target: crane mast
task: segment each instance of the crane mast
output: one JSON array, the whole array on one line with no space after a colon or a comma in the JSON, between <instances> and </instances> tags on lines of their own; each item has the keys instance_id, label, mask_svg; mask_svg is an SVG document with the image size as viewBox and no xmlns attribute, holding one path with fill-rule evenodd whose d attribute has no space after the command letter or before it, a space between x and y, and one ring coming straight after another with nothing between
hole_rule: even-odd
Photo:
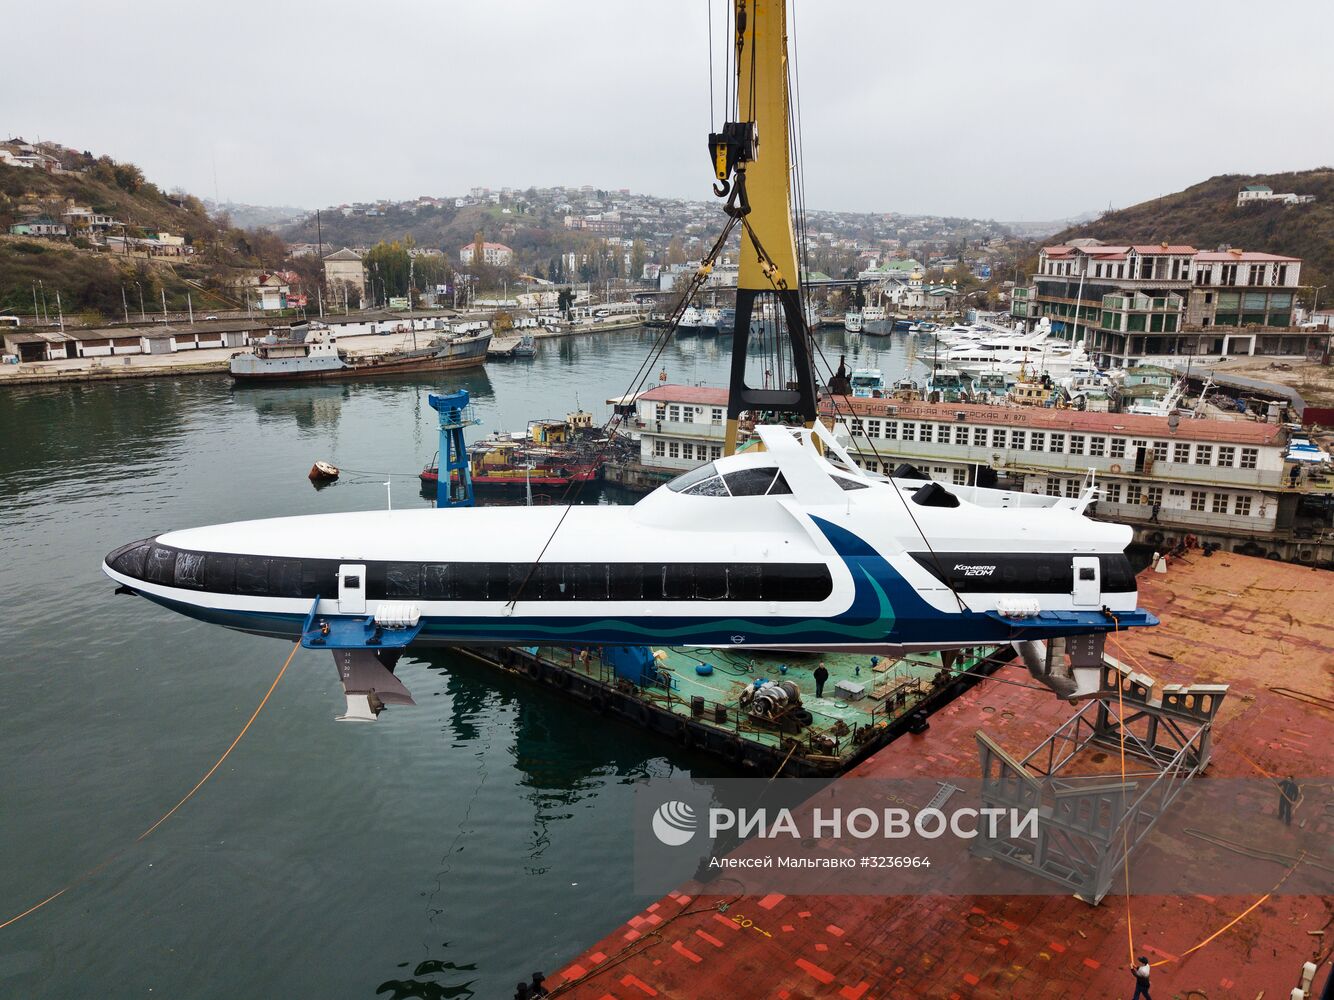
<instances>
[{"instance_id":1,"label":"crane mast","mask_svg":"<svg viewBox=\"0 0 1334 1000\"><path fill-rule=\"evenodd\" d=\"M735 452L740 414L746 411L765 411L798 415L808 428L818 416L810 341L800 289L800 276L792 215L786 8L785 0L734 0L733 12L736 78L736 121L724 123L722 132L710 135L710 150L718 183L714 193L728 197L727 212L741 215L742 234L724 454ZM768 296L774 297L785 319L794 373L787 386L755 388L746 383L750 324L757 307Z\"/></svg>"}]
</instances>

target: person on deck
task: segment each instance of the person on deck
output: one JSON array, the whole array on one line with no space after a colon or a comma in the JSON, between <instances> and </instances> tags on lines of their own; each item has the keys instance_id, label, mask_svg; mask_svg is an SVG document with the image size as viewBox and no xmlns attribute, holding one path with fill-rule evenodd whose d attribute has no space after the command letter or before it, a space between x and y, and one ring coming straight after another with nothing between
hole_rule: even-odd
<instances>
[{"instance_id":1,"label":"person on deck","mask_svg":"<svg viewBox=\"0 0 1334 1000\"><path fill-rule=\"evenodd\" d=\"M1280 783L1279 818L1287 825L1291 826L1292 816L1292 810L1300 795L1300 788L1291 775Z\"/></svg>"},{"instance_id":2,"label":"person on deck","mask_svg":"<svg viewBox=\"0 0 1334 1000\"><path fill-rule=\"evenodd\" d=\"M1131 970L1135 978L1136 985L1132 1000L1152 1000L1150 993L1150 982L1151 968L1146 957L1140 956L1138 960L1138 966L1132 966Z\"/></svg>"},{"instance_id":3,"label":"person on deck","mask_svg":"<svg viewBox=\"0 0 1334 1000\"><path fill-rule=\"evenodd\" d=\"M819 698L823 696L823 689L829 677L829 674L822 660L813 673L816 689L816 697Z\"/></svg>"}]
</instances>

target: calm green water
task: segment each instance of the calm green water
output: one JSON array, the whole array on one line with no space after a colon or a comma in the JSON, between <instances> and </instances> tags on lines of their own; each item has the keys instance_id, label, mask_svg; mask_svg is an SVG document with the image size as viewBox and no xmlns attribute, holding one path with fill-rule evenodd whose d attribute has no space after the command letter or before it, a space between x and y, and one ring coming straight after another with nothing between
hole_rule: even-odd
<instances>
[{"instance_id":1,"label":"calm green water","mask_svg":"<svg viewBox=\"0 0 1334 1000\"><path fill-rule=\"evenodd\" d=\"M351 477L317 493L304 478L316 458L354 469L414 473L434 454L437 434L427 392L462 385L473 391L484 433L582 406L603 419L606 398L626 390L650 343L644 333L628 331L541 343L539 357L436 383L422 381L235 390L221 377L0 391L0 923L120 851L102 873L0 933L0 996L314 997L496 997L533 970L549 971L645 905L629 891L631 786L642 775L719 773L721 766L621 725L607 724L537 688L444 653L404 658L398 670L419 704L390 710L374 725L336 725L344 699L328 654L302 651L244 741L194 799L143 843L134 840L197 781L233 739L273 679L289 646L196 623L135 598L117 597L98 569L102 555L118 544L164 530L245 518L377 507L384 503L383 478ZM671 382L724 383L728 351L719 341L684 341L663 359ZM848 349L850 364L880 363L890 379L902 372L902 336ZM395 506L423 504L412 478L394 480ZM831 359L843 346L840 331L822 336Z\"/></svg>"}]
</instances>

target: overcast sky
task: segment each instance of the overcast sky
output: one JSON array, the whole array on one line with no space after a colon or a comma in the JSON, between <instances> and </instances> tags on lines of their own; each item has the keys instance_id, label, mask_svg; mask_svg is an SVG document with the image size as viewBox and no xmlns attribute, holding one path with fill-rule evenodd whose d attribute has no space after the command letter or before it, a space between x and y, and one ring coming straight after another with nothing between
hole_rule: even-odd
<instances>
[{"instance_id":1,"label":"overcast sky","mask_svg":"<svg viewBox=\"0 0 1334 1000\"><path fill-rule=\"evenodd\" d=\"M13 61L0 80L0 132L54 140L138 163L157 184L233 201L315 207L352 201L462 193L471 186L592 185L707 199L711 177L704 144L709 125L708 0L434 0L430 2L184 2L45 2L23 5L23 71ZM1334 164L1334 2L998 2L908 3L901 0L797 0L795 44L800 73L809 207L1043 220L1142 201L1220 173L1280 171ZM716 62L721 60L724 1L712 0Z\"/></svg>"}]
</instances>

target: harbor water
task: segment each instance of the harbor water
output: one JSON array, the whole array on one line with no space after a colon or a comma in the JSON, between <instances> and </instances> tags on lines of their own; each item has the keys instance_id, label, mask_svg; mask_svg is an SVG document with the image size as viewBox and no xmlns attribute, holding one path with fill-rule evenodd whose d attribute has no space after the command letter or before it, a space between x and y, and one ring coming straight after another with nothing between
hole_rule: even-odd
<instances>
[{"instance_id":1,"label":"harbor water","mask_svg":"<svg viewBox=\"0 0 1334 1000\"><path fill-rule=\"evenodd\" d=\"M590 714L551 693L445 652L407 656L398 669L418 705L391 709L374 725L336 724L344 700L329 654L301 651L242 743L192 799L141 843L135 840L190 790L236 736L269 686L291 647L198 623L114 591L99 569L102 556L121 543L173 528L245 519L382 507L389 480L394 507L425 505L414 476L437 448L428 392L467 387L482 422L474 436L582 407L604 419L607 399L630 388L657 331L631 330L540 342L538 357L432 379L237 389L220 376L13 388L0 398L0 509L4 515L0 583L4 668L0 676L0 923L108 860L99 872L0 933L0 996L134 996L496 997L535 970L549 971L644 905L630 890L632 782L645 775L721 773L722 765ZM672 383L726 384L729 342L711 337L670 344L660 363ZM879 366L890 381L904 373L906 338L845 338L841 330L819 334L830 362L846 351L850 367ZM305 478L317 458L357 471L317 492ZM598 493L600 503L634 499Z\"/></svg>"}]
</instances>

